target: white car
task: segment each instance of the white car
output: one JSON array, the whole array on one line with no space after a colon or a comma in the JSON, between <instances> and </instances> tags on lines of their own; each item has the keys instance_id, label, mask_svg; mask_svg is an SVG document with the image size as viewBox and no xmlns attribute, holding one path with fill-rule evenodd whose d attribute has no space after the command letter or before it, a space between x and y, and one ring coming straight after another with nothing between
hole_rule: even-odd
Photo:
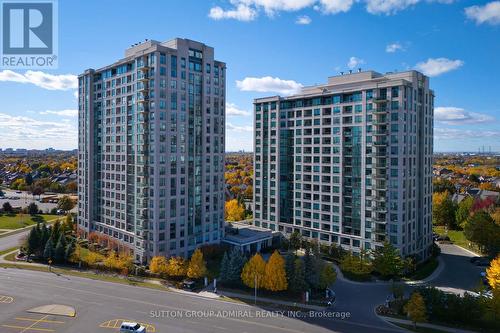
<instances>
[{"instance_id":1,"label":"white car","mask_svg":"<svg viewBox=\"0 0 500 333\"><path fill-rule=\"evenodd\" d=\"M134 322L123 322L120 327L120 333L147 333L146 328L138 323Z\"/></svg>"}]
</instances>

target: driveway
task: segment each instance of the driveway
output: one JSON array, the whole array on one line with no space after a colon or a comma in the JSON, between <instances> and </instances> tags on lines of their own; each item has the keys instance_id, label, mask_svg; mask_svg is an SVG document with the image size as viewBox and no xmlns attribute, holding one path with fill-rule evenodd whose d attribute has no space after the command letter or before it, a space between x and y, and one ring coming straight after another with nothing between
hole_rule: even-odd
<instances>
[{"instance_id":1,"label":"driveway","mask_svg":"<svg viewBox=\"0 0 500 333\"><path fill-rule=\"evenodd\" d=\"M444 266L441 272L431 283L434 286L442 288L450 288L462 290L467 290L474 291L481 283L480 272L485 270L485 267L478 267L469 262L471 257L475 256L473 253L453 244L439 244L441 251L441 256Z\"/></svg>"}]
</instances>

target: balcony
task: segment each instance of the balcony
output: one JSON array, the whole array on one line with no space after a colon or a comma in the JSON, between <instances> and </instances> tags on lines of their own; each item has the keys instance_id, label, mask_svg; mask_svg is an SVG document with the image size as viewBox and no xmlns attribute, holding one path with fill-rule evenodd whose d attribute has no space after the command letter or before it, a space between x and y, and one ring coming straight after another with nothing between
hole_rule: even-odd
<instances>
[{"instance_id":1,"label":"balcony","mask_svg":"<svg viewBox=\"0 0 500 333\"><path fill-rule=\"evenodd\" d=\"M149 76L147 72L141 72L137 74L137 79L140 81L144 82L149 80Z\"/></svg>"},{"instance_id":2,"label":"balcony","mask_svg":"<svg viewBox=\"0 0 500 333\"><path fill-rule=\"evenodd\" d=\"M373 103L387 103L388 101L387 96L376 96L378 97L374 97L372 100Z\"/></svg>"}]
</instances>

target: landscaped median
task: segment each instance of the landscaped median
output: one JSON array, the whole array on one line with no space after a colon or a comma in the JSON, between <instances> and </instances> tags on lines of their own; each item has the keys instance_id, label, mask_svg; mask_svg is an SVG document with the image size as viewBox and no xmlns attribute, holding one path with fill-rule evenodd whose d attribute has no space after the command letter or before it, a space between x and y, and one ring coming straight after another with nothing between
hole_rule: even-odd
<instances>
[{"instance_id":1,"label":"landscaped median","mask_svg":"<svg viewBox=\"0 0 500 333\"><path fill-rule=\"evenodd\" d=\"M500 323L497 319L500 315L498 304L500 296L500 290L494 291L491 297L484 293L466 293L462 295L450 294L433 287L421 287L414 290L408 298L404 298L404 293L394 291L394 299L383 305L378 305L375 311L381 318L391 323L408 326L407 328L416 332L444 332L467 333L475 331L497 333L500 329Z\"/></svg>"}]
</instances>

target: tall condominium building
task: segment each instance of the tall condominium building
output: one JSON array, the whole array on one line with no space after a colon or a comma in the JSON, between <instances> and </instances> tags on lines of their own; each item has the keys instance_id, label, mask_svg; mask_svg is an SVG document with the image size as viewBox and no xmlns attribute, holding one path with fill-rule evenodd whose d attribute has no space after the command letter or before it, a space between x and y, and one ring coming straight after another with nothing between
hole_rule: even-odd
<instances>
[{"instance_id":1,"label":"tall condominium building","mask_svg":"<svg viewBox=\"0 0 500 333\"><path fill-rule=\"evenodd\" d=\"M255 129L254 148L255 156L254 201L255 225L289 234L297 230L305 237L324 243L334 243L355 252L374 249L387 241L397 247L403 256L414 255L419 259L427 258L432 242L432 164L433 142L433 91L429 89L429 78L416 71L382 74L372 71L360 72L330 77L327 84L304 88L298 95L283 97L277 96L255 99Z\"/></svg>"},{"instance_id":2,"label":"tall condominium building","mask_svg":"<svg viewBox=\"0 0 500 333\"><path fill-rule=\"evenodd\" d=\"M134 45L125 51L125 58L98 70L89 69L79 76L79 184L78 227L87 235L93 232L104 234L133 252L136 260L143 262L156 255L187 256L201 244L218 243L223 235L224 205L225 100L226 64L214 59L214 49L201 43L185 39L175 39L167 42L147 41Z\"/></svg>"}]
</instances>

